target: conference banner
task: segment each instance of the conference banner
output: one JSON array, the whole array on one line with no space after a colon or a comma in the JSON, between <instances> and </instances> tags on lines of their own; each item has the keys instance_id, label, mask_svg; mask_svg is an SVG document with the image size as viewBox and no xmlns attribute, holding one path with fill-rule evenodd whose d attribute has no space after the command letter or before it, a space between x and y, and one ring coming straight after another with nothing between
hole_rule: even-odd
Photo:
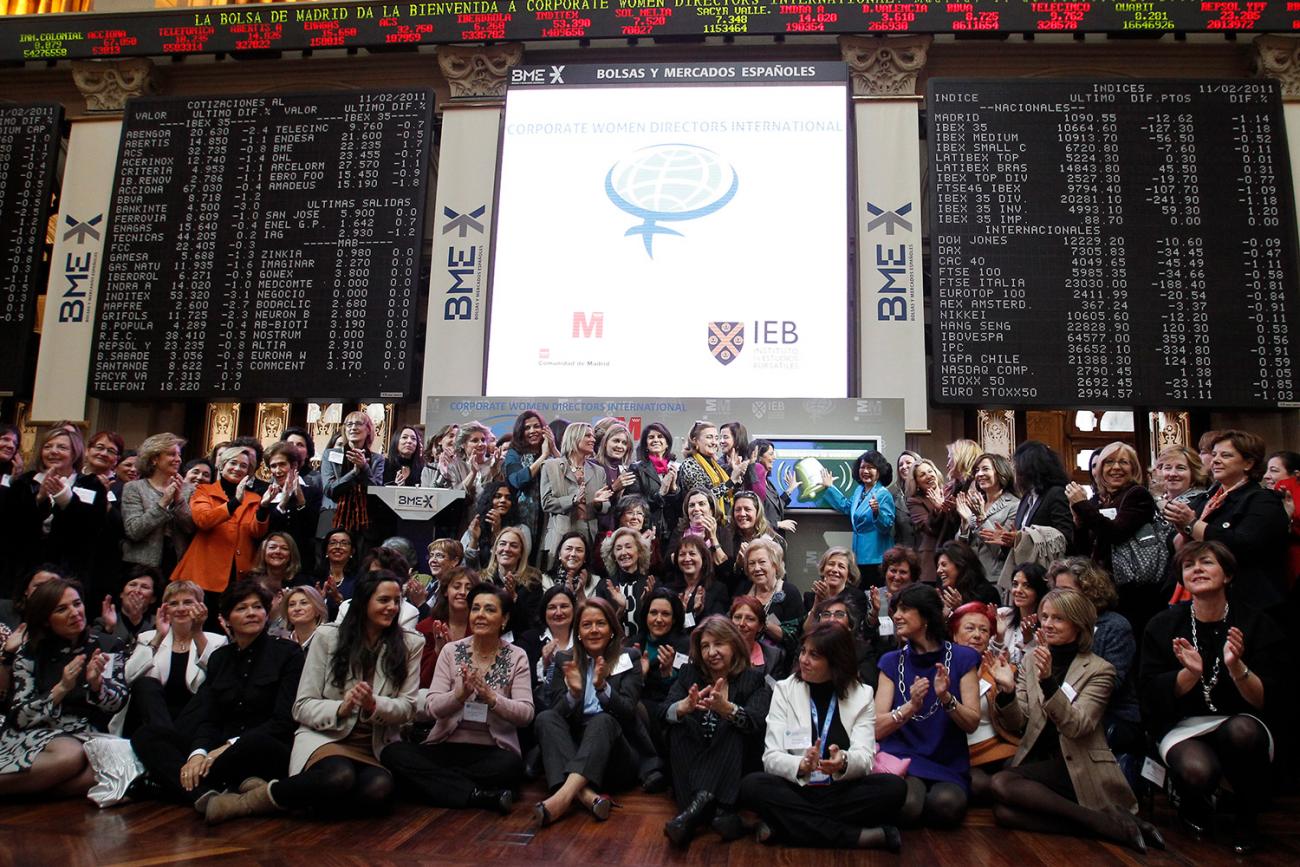
<instances>
[{"instance_id":1,"label":"conference banner","mask_svg":"<svg viewBox=\"0 0 1300 867\"><path fill-rule=\"evenodd\" d=\"M422 394L478 393L482 392L485 331L487 322L487 295L498 141L501 112L496 106L448 107L444 110L439 158L434 211L431 269Z\"/></svg>"},{"instance_id":2,"label":"conference banner","mask_svg":"<svg viewBox=\"0 0 1300 867\"><path fill-rule=\"evenodd\" d=\"M855 105L858 193L857 202L859 306L859 393L904 398L907 431L928 431L928 409L924 335L924 286L921 253L920 165L918 101L908 100L861 100Z\"/></svg>"},{"instance_id":3,"label":"conference banner","mask_svg":"<svg viewBox=\"0 0 1300 867\"><path fill-rule=\"evenodd\" d=\"M71 124L44 309L31 416L32 423L63 420L82 421L86 419L86 399L97 295L122 126L121 118L77 121ZM100 351L113 351L111 347L100 346Z\"/></svg>"}]
</instances>

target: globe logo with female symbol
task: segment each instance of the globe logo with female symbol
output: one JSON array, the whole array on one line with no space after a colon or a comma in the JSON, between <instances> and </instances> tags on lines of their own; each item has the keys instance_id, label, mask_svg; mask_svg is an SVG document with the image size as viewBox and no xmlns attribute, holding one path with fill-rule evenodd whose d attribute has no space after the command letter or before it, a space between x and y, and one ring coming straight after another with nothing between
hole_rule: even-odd
<instances>
[{"instance_id":1,"label":"globe logo with female symbol","mask_svg":"<svg viewBox=\"0 0 1300 867\"><path fill-rule=\"evenodd\" d=\"M641 236L648 256L653 257L653 238L658 234L681 236L681 232L659 224L663 222L693 220L712 214L726 205L734 196L738 187L738 177L733 167L714 151L699 146L681 143L666 143L640 149L611 167L605 181L606 193L615 206L644 222L625 231L625 236Z\"/></svg>"}]
</instances>

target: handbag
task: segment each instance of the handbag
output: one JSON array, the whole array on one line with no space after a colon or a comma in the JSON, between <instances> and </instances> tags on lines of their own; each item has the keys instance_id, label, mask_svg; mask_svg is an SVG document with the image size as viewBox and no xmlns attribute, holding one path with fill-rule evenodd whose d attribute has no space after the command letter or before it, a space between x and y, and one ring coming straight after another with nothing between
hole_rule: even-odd
<instances>
[{"instance_id":1,"label":"handbag","mask_svg":"<svg viewBox=\"0 0 1300 867\"><path fill-rule=\"evenodd\" d=\"M1163 581L1170 554L1168 542L1164 534L1157 529L1153 521L1147 521L1126 541L1112 546L1112 578L1117 587L1129 585L1155 585Z\"/></svg>"},{"instance_id":2,"label":"handbag","mask_svg":"<svg viewBox=\"0 0 1300 867\"><path fill-rule=\"evenodd\" d=\"M84 745L84 751L94 773L95 781L86 796L101 808L113 806L125 800L127 790L135 779L144 773L145 769L133 750L129 740L109 735L91 737Z\"/></svg>"}]
</instances>

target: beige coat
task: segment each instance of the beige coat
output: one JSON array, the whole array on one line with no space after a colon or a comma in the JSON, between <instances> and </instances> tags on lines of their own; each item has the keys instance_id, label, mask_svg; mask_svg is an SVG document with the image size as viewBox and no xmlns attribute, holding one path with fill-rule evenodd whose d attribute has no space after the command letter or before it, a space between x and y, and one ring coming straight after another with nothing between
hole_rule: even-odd
<instances>
[{"instance_id":1,"label":"beige coat","mask_svg":"<svg viewBox=\"0 0 1300 867\"><path fill-rule=\"evenodd\" d=\"M1106 740L1101 722L1117 680L1112 664L1091 653L1080 653L1070 665L1063 686L1044 702L1035 667L1028 655L1019 669L1016 686L1016 701L1004 707L995 702L996 717L1008 731L1023 734L1019 749L1011 761L1012 768L1019 765L1033 747L1049 718L1058 731L1061 751L1080 805L1099 810L1113 805L1132 812L1137 812L1137 802Z\"/></svg>"},{"instance_id":2,"label":"beige coat","mask_svg":"<svg viewBox=\"0 0 1300 867\"><path fill-rule=\"evenodd\" d=\"M605 471L593 460L585 461L584 476L588 517L586 521L576 521L571 516L578 487L576 476L567 457L547 459L541 472L540 493L541 507L548 515L542 549L547 555L547 565L551 555L557 551L561 537L571 530L580 531L590 544L596 538L598 515L607 512L610 507L609 501L597 503L594 496L607 484Z\"/></svg>"},{"instance_id":3,"label":"beige coat","mask_svg":"<svg viewBox=\"0 0 1300 867\"><path fill-rule=\"evenodd\" d=\"M316 749L346 738L363 715L355 712L341 721L338 717L338 710L347 691L358 682L351 675L341 689L335 685L330 674L330 661L338 645L339 627L335 624L324 624L314 634L301 675L293 716L300 725L295 735L290 762L290 774L300 773ZM385 675L385 658L381 653L372 684L376 705L374 713L363 718L373 726L372 749L377 760L384 746L399 739L401 726L414 718L418 699L419 665L425 638L416 632L405 631L403 635L407 653L404 683L394 684Z\"/></svg>"}]
</instances>

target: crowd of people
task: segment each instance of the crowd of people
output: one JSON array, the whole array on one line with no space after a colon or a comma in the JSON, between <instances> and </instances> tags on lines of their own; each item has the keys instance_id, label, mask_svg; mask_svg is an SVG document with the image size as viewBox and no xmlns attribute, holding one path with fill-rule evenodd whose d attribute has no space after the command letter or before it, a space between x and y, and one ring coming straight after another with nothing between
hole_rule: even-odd
<instances>
[{"instance_id":1,"label":"crowd of people","mask_svg":"<svg viewBox=\"0 0 1300 867\"><path fill-rule=\"evenodd\" d=\"M704 831L789 845L900 849L900 827L958 827L972 803L988 803L1001 826L1097 838L1141 850L1164 846L1162 832L1137 814L1139 796L1163 787L1187 831L1210 837L1221 818L1239 854L1258 846L1257 822L1291 761L1284 635L1300 570L1300 453L1266 451L1262 438L1239 429L1207 432L1197 447L1165 447L1150 467L1122 441L1094 452L1089 486L1072 481L1059 456L1041 441L1022 442L1008 458L959 439L940 463L913 452L860 455L849 492L825 475L817 504L846 516L853 543L824 551L813 574L789 574L785 555L792 473L775 478L775 447L736 424L695 423L675 455L673 433L654 422L635 436L619 419L566 423L525 411L505 437L474 421L433 432L402 426L381 454L369 416L352 412L319 454L308 431L290 427L273 446L241 437L185 462L185 439L157 433L129 452L119 434L53 425L25 468L16 428L0 427L0 526L7 555L0 578L0 795L84 796L100 774L85 745L100 736L127 739L141 768L127 794L191 805L210 823L285 811L356 817L388 811L395 799L508 813L524 780L545 780L546 797L530 808L541 827L580 809L605 822L620 790L671 791L677 811L663 832L681 848ZM455 487L467 495L417 533L372 503L371 486Z\"/></svg>"}]
</instances>

